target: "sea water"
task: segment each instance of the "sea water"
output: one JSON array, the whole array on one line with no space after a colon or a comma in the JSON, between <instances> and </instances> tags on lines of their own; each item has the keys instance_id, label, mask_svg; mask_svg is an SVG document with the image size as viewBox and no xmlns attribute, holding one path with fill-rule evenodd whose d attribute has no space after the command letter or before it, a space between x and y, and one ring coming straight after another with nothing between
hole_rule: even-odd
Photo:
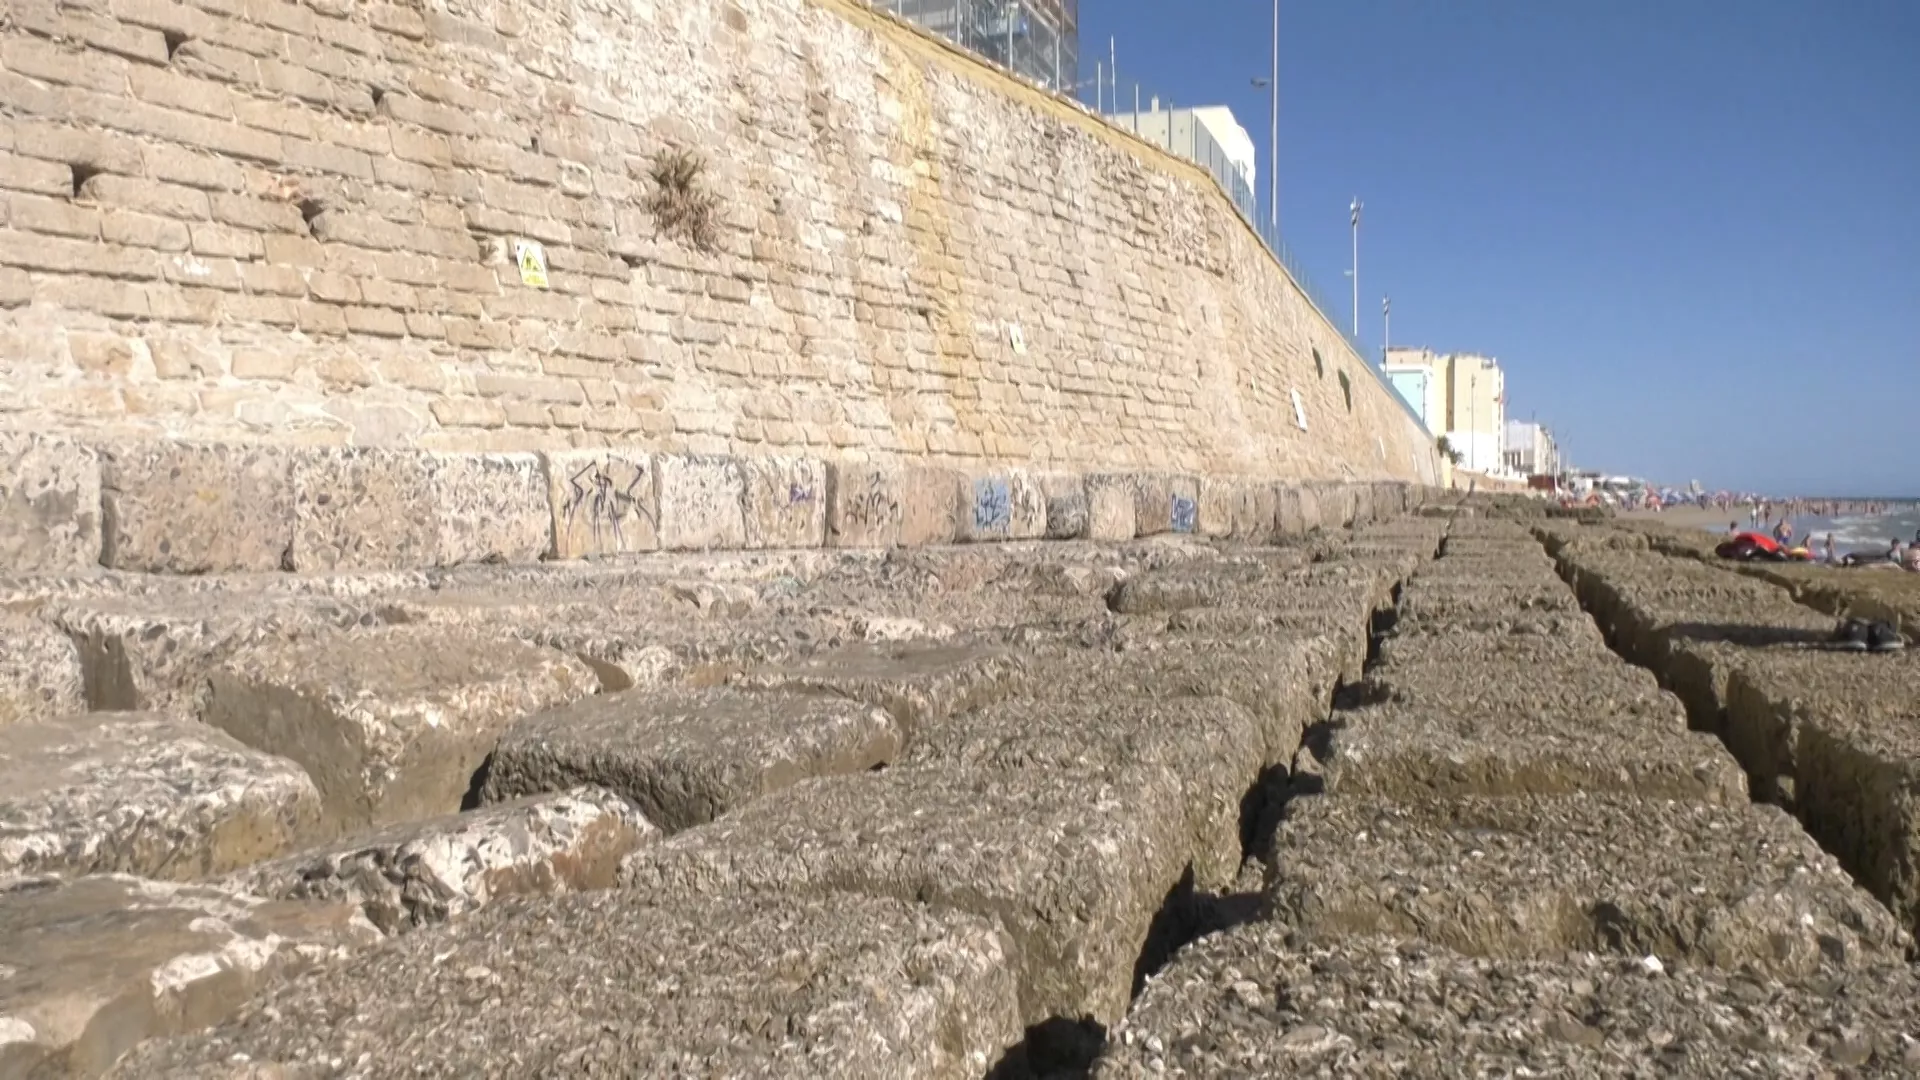
<instances>
[{"instance_id":1,"label":"sea water","mask_svg":"<svg viewBox=\"0 0 1920 1080\"><path fill-rule=\"evenodd\" d=\"M1884 553L1896 537L1904 545L1912 543L1920 526L1920 504L1901 504L1890 507L1889 513L1876 515L1852 514L1833 518L1813 517L1794 518L1793 523L1797 537L1811 540L1815 553L1823 554L1826 535L1832 533L1837 556L1857 552L1867 554Z\"/></svg>"}]
</instances>

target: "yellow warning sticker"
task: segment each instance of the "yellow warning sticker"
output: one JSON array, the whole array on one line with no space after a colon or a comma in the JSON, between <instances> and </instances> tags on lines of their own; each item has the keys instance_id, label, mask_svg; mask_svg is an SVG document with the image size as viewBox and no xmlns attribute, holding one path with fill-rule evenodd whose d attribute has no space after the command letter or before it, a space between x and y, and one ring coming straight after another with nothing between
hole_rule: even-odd
<instances>
[{"instance_id":1,"label":"yellow warning sticker","mask_svg":"<svg viewBox=\"0 0 1920 1080\"><path fill-rule=\"evenodd\" d=\"M544 289L549 288L548 268L543 248L539 243L528 240L517 240L514 246L515 256L523 284L533 288Z\"/></svg>"}]
</instances>

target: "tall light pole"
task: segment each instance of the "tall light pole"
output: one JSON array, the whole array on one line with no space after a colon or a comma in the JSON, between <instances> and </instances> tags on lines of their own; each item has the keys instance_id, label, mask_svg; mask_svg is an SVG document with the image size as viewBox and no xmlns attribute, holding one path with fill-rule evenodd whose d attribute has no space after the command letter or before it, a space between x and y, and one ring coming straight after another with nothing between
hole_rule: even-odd
<instances>
[{"instance_id":1,"label":"tall light pole","mask_svg":"<svg viewBox=\"0 0 1920 1080\"><path fill-rule=\"evenodd\" d=\"M1470 386L1469 401L1470 405L1468 470L1476 470L1478 433L1477 424L1477 389L1478 373L1477 368L1470 376Z\"/></svg>"},{"instance_id":2,"label":"tall light pole","mask_svg":"<svg viewBox=\"0 0 1920 1080\"><path fill-rule=\"evenodd\" d=\"M1390 349L1390 297L1383 296L1382 306L1383 320L1383 367L1387 359L1387 354Z\"/></svg>"},{"instance_id":3,"label":"tall light pole","mask_svg":"<svg viewBox=\"0 0 1920 1080\"><path fill-rule=\"evenodd\" d=\"M1359 288L1358 265L1358 232L1360 224L1362 205L1356 196L1350 204L1350 216L1352 231L1352 249L1353 253L1351 274L1353 295L1352 304L1353 334L1356 341L1359 337L1359 315L1358 302Z\"/></svg>"},{"instance_id":4,"label":"tall light pole","mask_svg":"<svg viewBox=\"0 0 1920 1080\"><path fill-rule=\"evenodd\" d=\"M1271 242L1277 246L1279 229L1278 205L1278 172L1277 159L1278 128L1279 12L1279 0L1274 0L1273 11L1273 38L1272 67L1270 76L1264 78L1256 77L1251 80L1253 87L1270 89L1269 197L1267 219L1272 233Z\"/></svg>"}]
</instances>

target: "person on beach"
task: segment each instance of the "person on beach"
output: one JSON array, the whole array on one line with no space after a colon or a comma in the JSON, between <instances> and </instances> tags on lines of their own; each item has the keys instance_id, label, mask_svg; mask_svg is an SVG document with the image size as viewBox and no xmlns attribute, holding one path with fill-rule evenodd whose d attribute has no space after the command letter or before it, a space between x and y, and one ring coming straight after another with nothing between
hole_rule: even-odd
<instances>
[{"instance_id":1,"label":"person on beach","mask_svg":"<svg viewBox=\"0 0 1920 1080\"><path fill-rule=\"evenodd\" d=\"M1783 546L1788 546L1793 536L1793 528L1784 514L1772 531L1773 538Z\"/></svg>"},{"instance_id":2,"label":"person on beach","mask_svg":"<svg viewBox=\"0 0 1920 1080\"><path fill-rule=\"evenodd\" d=\"M1834 534L1830 531L1825 539L1824 548L1824 561L1830 564L1836 562Z\"/></svg>"}]
</instances>

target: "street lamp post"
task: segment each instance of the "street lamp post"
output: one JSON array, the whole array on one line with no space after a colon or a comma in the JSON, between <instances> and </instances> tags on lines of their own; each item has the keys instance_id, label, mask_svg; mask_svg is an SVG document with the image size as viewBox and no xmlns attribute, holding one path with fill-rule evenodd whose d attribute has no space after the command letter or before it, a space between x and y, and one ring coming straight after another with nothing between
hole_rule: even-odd
<instances>
[{"instance_id":1,"label":"street lamp post","mask_svg":"<svg viewBox=\"0 0 1920 1080\"><path fill-rule=\"evenodd\" d=\"M1390 348L1390 297L1383 296L1382 306L1383 320L1383 367L1387 360L1387 354Z\"/></svg>"},{"instance_id":2,"label":"street lamp post","mask_svg":"<svg viewBox=\"0 0 1920 1080\"><path fill-rule=\"evenodd\" d=\"M1352 267L1351 271L1353 296L1352 305L1353 334L1356 341L1359 337L1358 321L1359 317L1358 308L1359 283L1358 270L1358 232L1360 224L1362 205L1356 196L1350 203L1350 216L1352 231Z\"/></svg>"},{"instance_id":3,"label":"street lamp post","mask_svg":"<svg viewBox=\"0 0 1920 1080\"><path fill-rule=\"evenodd\" d=\"M1470 385L1469 400L1470 404L1468 470L1476 470L1478 433L1477 424L1477 381L1478 375L1477 371L1470 375Z\"/></svg>"},{"instance_id":4,"label":"street lamp post","mask_svg":"<svg viewBox=\"0 0 1920 1080\"><path fill-rule=\"evenodd\" d=\"M1273 27L1270 120L1270 179L1269 218L1277 244L1279 231L1278 176L1277 159L1278 121L1279 15L1279 0L1273 0Z\"/></svg>"}]
</instances>

